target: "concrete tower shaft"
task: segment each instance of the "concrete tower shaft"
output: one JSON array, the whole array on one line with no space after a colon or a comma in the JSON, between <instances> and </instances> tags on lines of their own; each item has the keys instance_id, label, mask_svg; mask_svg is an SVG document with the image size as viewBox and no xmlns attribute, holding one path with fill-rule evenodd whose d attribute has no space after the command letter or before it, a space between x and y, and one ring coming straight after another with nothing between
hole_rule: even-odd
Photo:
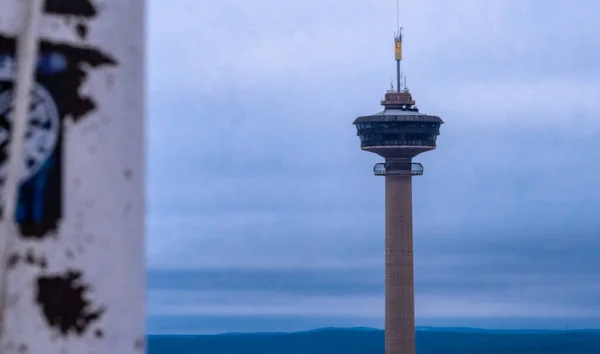
<instances>
[{"instance_id":1,"label":"concrete tower shaft","mask_svg":"<svg viewBox=\"0 0 600 354\"><path fill-rule=\"evenodd\" d=\"M385 354L415 354L414 286L412 205L412 177L408 175L390 175L385 177L386 203L385 220L386 224L385 229Z\"/></svg>"}]
</instances>

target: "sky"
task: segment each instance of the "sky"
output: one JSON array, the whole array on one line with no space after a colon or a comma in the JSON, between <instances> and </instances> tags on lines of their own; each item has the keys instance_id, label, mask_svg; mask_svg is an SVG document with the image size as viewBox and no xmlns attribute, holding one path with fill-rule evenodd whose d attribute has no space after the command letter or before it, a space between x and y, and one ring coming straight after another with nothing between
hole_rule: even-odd
<instances>
[{"instance_id":1,"label":"sky","mask_svg":"<svg viewBox=\"0 0 600 354\"><path fill-rule=\"evenodd\" d=\"M394 0L232 0L226 1L150 0L148 12L148 214L147 218L148 326L149 333L215 333L237 331L293 331L329 326L383 326L384 179L372 175L372 166L382 158L360 150L352 120L381 110L379 102L395 74L393 39L396 22L396 5ZM400 21L404 28L403 72L421 112L437 115L444 119L437 150L418 156L426 174L413 180L416 304L416 325L500 328L600 328L600 219L596 216L600 207L600 122L597 118L600 107L600 1L446 0L400 1Z\"/></svg>"}]
</instances>

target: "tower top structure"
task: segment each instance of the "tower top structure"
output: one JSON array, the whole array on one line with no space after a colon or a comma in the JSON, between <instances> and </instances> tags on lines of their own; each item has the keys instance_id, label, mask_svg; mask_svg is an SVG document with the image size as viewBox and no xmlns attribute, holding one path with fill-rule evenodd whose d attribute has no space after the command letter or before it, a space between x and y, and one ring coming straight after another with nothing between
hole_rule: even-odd
<instances>
[{"instance_id":1,"label":"tower top structure","mask_svg":"<svg viewBox=\"0 0 600 354\"><path fill-rule=\"evenodd\" d=\"M418 111L416 108L415 103L406 84L406 77L401 70L401 64L403 53L402 54L403 34L403 28L399 24L399 7L397 1L397 28L394 37L394 45L395 49L394 51L396 63L396 75L397 79L395 90L392 84L391 87L386 93L384 98L381 102L382 105L387 108L398 108L405 107L412 111Z\"/></svg>"},{"instance_id":2,"label":"tower top structure","mask_svg":"<svg viewBox=\"0 0 600 354\"><path fill-rule=\"evenodd\" d=\"M361 149L375 153L387 159L411 158L423 152L435 149L440 126L444 122L439 117L420 113L415 101L406 85L406 79L401 73L402 45L404 37L403 29L399 25L394 37L397 81L397 90L392 86L388 89L380 103L384 107L383 111L371 115L358 117L353 123L357 129L357 134L361 140ZM401 78L404 82L403 86Z\"/></svg>"}]
</instances>

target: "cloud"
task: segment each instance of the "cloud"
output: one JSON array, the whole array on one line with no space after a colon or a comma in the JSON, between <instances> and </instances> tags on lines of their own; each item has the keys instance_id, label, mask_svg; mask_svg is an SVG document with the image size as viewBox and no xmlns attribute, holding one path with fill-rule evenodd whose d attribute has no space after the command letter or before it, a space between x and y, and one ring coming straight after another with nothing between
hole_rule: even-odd
<instances>
[{"instance_id":1,"label":"cloud","mask_svg":"<svg viewBox=\"0 0 600 354\"><path fill-rule=\"evenodd\" d=\"M372 318L381 317L383 313L383 295L355 297L317 296L308 297L279 294L244 292L244 302L240 301L239 294L232 292L204 291L186 292L154 292L150 291L151 305L148 310L150 315L189 316L282 316L309 317L319 317L336 318L340 317L361 318Z\"/></svg>"},{"instance_id":2,"label":"cloud","mask_svg":"<svg viewBox=\"0 0 600 354\"><path fill-rule=\"evenodd\" d=\"M154 329L158 320L181 322L183 317L192 322L203 321L205 326L227 320L234 327L241 317L255 330L271 330L264 321L268 318L272 320L313 321L319 320L331 326L377 324L380 328L384 309L382 269L338 270L229 270L168 271L151 271L149 279L149 302L148 313ZM599 292L593 281L593 274L575 276L558 273L552 276L547 273L514 273L498 271L499 267L487 268L483 263L483 270L491 272L484 276L463 264L442 272L422 274L416 278L416 316L418 325L443 325L453 318L458 323L470 320L470 325L493 327L503 322L507 327L534 328L539 325L539 318L547 318L550 328L559 328L570 323L571 328L584 328L588 325L599 326L597 319L600 313ZM284 326L276 330L300 330L308 327Z\"/></svg>"},{"instance_id":3,"label":"cloud","mask_svg":"<svg viewBox=\"0 0 600 354\"><path fill-rule=\"evenodd\" d=\"M317 309L332 297L376 306L382 287L384 212L383 179L372 177L371 167L380 158L360 151L352 123L354 117L379 111L378 101L394 73L391 43L395 23L394 4L368 1L229 1L224 3L181 0L150 2L149 52L149 168L148 263L152 271L190 272L202 286L190 281L168 285L161 298L151 295L151 307L169 296L210 297L210 290L253 294L263 290L267 299L302 297L303 307ZM428 0L404 3L401 20L405 27L404 66L410 88L422 111L444 118L438 150L417 157L425 166L425 176L413 179L417 304L423 316L443 318L502 316L577 316L598 310L592 276L599 271L600 226L594 211L600 207L598 187L600 148L597 114L600 107L598 30L594 26L600 5L589 0L574 5L559 0L539 4L514 0L481 2ZM372 317L357 310L355 315L372 324ZM229 309L217 307L232 316L243 300ZM207 309L191 300L185 309ZM269 329L273 323L263 318L255 321ZM281 280L286 274L302 284ZM159 313L165 317L170 307L164 305ZM203 313L220 324L214 313ZM238 279L235 287L225 279Z\"/></svg>"},{"instance_id":4,"label":"cloud","mask_svg":"<svg viewBox=\"0 0 600 354\"><path fill-rule=\"evenodd\" d=\"M379 268L363 268L354 270L340 269L290 269L286 270L270 269L211 269L189 270L153 270L149 272L148 282L150 291L200 291L205 292L212 291L216 293L229 292L251 292L256 291L271 294L277 294L295 296L372 296L380 293L383 285L383 274Z\"/></svg>"}]
</instances>

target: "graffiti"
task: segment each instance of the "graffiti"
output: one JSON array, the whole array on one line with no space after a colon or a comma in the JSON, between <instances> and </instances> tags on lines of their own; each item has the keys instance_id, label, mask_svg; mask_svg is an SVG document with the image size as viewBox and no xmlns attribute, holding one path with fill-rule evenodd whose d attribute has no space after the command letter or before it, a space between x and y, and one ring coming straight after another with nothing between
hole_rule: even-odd
<instances>
[{"instance_id":1,"label":"graffiti","mask_svg":"<svg viewBox=\"0 0 600 354\"><path fill-rule=\"evenodd\" d=\"M45 5L45 13L61 15L72 15L84 17L95 17L97 14L97 10L93 4L88 0L71 0L67 1L63 0L46 0Z\"/></svg>"},{"instance_id":2,"label":"graffiti","mask_svg":"<svg viewBox=\"0 0 600 354\"><path fill-rule=\"evenodd\" d=\"M91 308L91 302L86 298L89 287L81 282L82 272L71 270L62 275L46 276L38 278L37 285L37 294L36 301L41 308L47 323L52 327L56 328L62 335L67 335L70 331L80 335L85 332L90 325L101 317L105 310L103 307L93 310Z\"/></svg>"},{"instance_id":3,"label":"graffiti","mask_svg":"<svg viewBox=\"0 0 600 354\"><path fill-rule=\"evenodd\" d=\"M26 134L25 156L22 169L21 185L15 218L19 225L35 225L34 229L29 226L27 234L39 234L40 228L52 228L60 215L60 205L52 205L60 202L59 196L54 194L60 194L61 190L60 182L60 169L56 167L60 157L60 147L61 129L59 113L53 98L47 90L39 84L35 84L32 94L28 126ZM12 65L9 57L5 57L0 75L0 129L0 181L3 183L7 175L7 159L13 113L12 105L13 95L13 84L10 78ZM0 198L4 197L2 191L0 191Z\"/></svg>"},{"instance_id":4,"label":"graffiti","mask_svg":"<svg viewBox=\"0 0 600 354\"><path fill-rule=\"evenodd\" d=\"M104 65L116 65L115 61L95 49L85 48L78 48L63 44L55 44L43 41L40 45L40 51L30 109L29 120L26 135L26 155L23 162L23 171L18 198L18 204L15 216L22 238L41 239L56 233L63 209L63 122L69 118L77 122L96 108L95 102L89 97L80 94L80 89L87 77L87 70ZM2 186L7 175L6 167L12 118L13 79L15 75L15 42L13 38L0 36L0 198L2 198Z\"/></svg>"}]
</instances>

